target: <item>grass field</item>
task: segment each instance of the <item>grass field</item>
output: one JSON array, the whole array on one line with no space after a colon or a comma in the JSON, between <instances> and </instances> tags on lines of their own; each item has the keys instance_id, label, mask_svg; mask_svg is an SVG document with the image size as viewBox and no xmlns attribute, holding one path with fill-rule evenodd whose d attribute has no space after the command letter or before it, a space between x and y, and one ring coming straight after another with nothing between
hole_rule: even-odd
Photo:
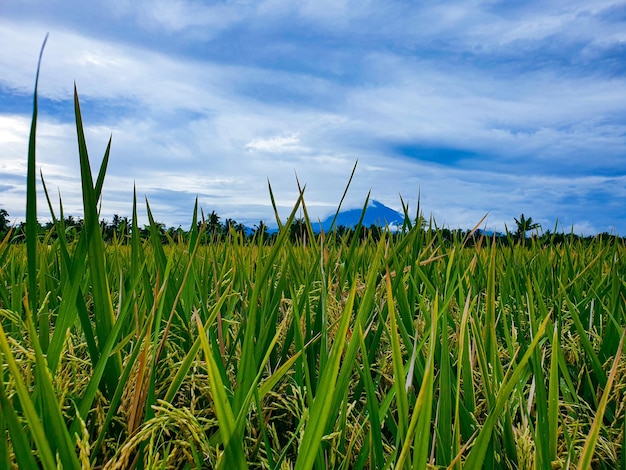
<instances>
[{"instance_id":1,"label":"grass field","mask_svg":"<svg viewBox=\"0 0 626 470\"><path fill-rule=\"evenodd\" d=\"M443 240L440 232L417 226L375 239L314 234L309 223L307 243L292 243L288 229L299 211L307 217L303 194L274 241L247 240L233 230L231 240L202 245L197 210L190 216L191 230L184 239L164 244L149 209L151 235L140 238L135 209L128 235L105 244L97 217L109 153L108 147L97 175L89 167L77 94L75 98L85 225L77 240L66 240L62 210L48 199L56 227L44 237L36 236L35 145L36 95L28 166L26 243L11 244L8 236L0 246L0 350L3 379L0 383L0 430L9 438L0 440L0 468L248 468L538 468L626 468L626 359L623 353L626 318L625 246L619 239L545 245L535 241L504 244L490 238Z\"/></svg>"}]
</instances>

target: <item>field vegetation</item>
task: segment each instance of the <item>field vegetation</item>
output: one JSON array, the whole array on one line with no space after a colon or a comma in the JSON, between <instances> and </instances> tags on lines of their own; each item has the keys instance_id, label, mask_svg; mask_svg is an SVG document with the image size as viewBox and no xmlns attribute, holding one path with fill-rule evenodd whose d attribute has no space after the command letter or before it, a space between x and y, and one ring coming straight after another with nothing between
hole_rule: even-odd
<instances>
[{"instance_id":1,"label":"field vegetation","mask_svg":"<svg viewBox=\"0 0 626 470\"><path fill-rule=\"evenodd\" d=\"M302 192L290 215L273 238L249 237L232 227L222 238L205 238L209 226L193 207L189 231L174 237L164 234L147 205L149 224L143 232L137 224L137 203L126 229L106 240L98 211L110 150L108 146L97 174L90 169L77 94L75 104L84 211L82 231L68 232L61 204L48 199L53 224L41 233L35 203L35 141L37 110L36 92L28 165L25 243L12 243L10 231L0 245L0 409L0 467L5 468L297 468L412 468L489 469L626 468L626 358L623 354L626 318L625 245L618 237L566 238L555 244L510 235L504 239L445 231L409 221L397 234L386 230L314 233ZM300 213L300 236L292 238L292 226Z\"/></svg>"}]
</instances>

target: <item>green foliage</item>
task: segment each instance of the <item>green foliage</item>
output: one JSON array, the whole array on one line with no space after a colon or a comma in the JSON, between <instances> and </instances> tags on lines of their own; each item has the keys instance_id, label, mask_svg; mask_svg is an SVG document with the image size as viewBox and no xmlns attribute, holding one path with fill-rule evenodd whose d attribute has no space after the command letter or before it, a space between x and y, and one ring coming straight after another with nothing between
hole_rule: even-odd
<instances>
[{"instance_id":1,"label":"green foliage","mask_svg":"<svg viewBox=\"0 0 626 470\"><path fill-rule=\"evenodd\" d=\"M526 218L522 212L519 219L514 218L517 228L515 234L515 239L522 239L526 237L526 233L533 230L537 229L541 227L539 223L534 223L531 217Z\"/></svg>"}]
</instances>

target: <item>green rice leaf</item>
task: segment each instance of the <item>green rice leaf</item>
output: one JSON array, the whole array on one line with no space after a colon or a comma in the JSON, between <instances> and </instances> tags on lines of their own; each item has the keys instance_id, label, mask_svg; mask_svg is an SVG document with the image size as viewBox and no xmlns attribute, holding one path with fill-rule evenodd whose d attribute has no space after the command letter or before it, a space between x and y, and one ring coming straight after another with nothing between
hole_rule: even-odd
<instances>
[{"instance_id":1,"label":"green rice leaf","mask_svg":"<svg viewBox=\"0 0 626 470\"><path fill-rule=\"evenodd\" d=\"M107 341L112 329L115 319L108 282L103 240L100 229L97 204L99 195L98 189L94 187L83 127L78 94L75 85L74 90L74 103L81 175L85 230L88 238L88 258L94 302L94 315L98 340L100 347ZM121 374L121 358L116 354L110 361L106 371L105 378L108 390L112 394L116 387L118 379ZM109 140L101 171L102 176L106 167L111 141Z\"/></svg>"},{"instance_id":2,"label":"green rice leaf","mask_svg":"<svg viewBox=\"0 0 626 470\"><path fill-rule=\"evenodd\" d=\"M544 334L550 319L548 315L543 321L537 331L535 336L522 357L519 362L512 366L501 386L497 392L495 404L482 427L466 460L464 466L467 468L482 468L494 429L503 410L510 397L511 393L524 374L525 368Z\"/></svg>"},{"instance_id":3,"label":"green rice leaf","mask_svg":"<svg viewBox=\"0 0 626 470\"><path fill-rule=\"evenodd\" d=\"M558 363L559 339L557 326L555 323L552 339L551 357L549 375L548 406L548 421L549 427L548 436L549 454L550 462L557 461L557 456L559 417L559 370Z\"/></svg>"},{"instance_id":4,"label":"green rice leaf","mask_svg":"<svg viewBox=\"0 0 626 470\"><path fill-rule=\"evenodd\" d=\"M37 67L33 99L33 110L29 140L27 166L26 199L26 236L28 271L28 289L29 301L33 314L36 314L38 310L37 301L38 297L37 290L37 256L38 230L37 211L36 178L36 135L38 112L38 86L39 76L43 54L48 37L46 33L40 52ZM48 338L44 338L44 346L47 347Z\"/></svg>"},{"instance_id":5,"label":"green rice leaf","mask_svg":"<svg viewBox=\"0 0 626 470\"><path fill-rule=\"evenodd\" d=\"M591 468L591 462L594 455L596 445L603 423L604 414L606 409L612 386L616 376L624 346L624 341L626 337L626 330L622 334L611 370L599 404L596 413L595 417L581 454L577 468L579 470L583 470Z\"/></svg>"},{"instance_id":6,"label":"green rice leaf","mask_svg":"<svg viewBox=\"0 0 626 470\"><path fill-rule=\"evenodd\" d=\"M10 352L4 331L0 324L0 346L4 358L15 381L16 392L19 398L21 407L35 444L38 451L42 466L46 469L56 469L56 463L51 450L50 445L39 416L36 411L27 389L20 375L20 371L13 357ZM25 453L24 446L21 446L20 437L15 437L22 461L28 459ZM15 435L17 436L17 432L11 435Z\"/></svg>"},{"instance_id":7,"label":"green rice leaf","mask_svg":"<svg viewBox=\"0 0 626 470\"><path fill-rule=\"evenodd\" d=\"M221 378L218 368L207 340L206 332L198 315L195 315L196 322L199 332L200 343L203 350L207 366L208 376L213 396L213 402L220 426L220 432L224 447L225 456L219 462L218 468L236 468L243 469L248 468L245 455L242 444L242 436L238 434L234 415L227 396L225 392L225 386Z\"/></svg>"},{"instance_id":8,"label":"green rice leaf","mask_svg":"<svg viewBox=\"0 0 626 470\"><path fill-rule=\"evenodd\" d=\"M3 425L0 429L3 433L7 430L10 437L13 449L18 466L22 468L37 468L37 463L33 455L33 451L30 446L29 437L19 420L11 401L7 398L4 384L4 380L0 380L0 408L2 412L0 419ZM7 468L11 467L9 452L7 442L3 440L0 443L3 447L3 457L0 461ZM52 456L49 448L43 453L48 453Z\"/></svg>"},{"instance_id":9,"label":"green rice leaf","mask_svg":"<svg viewBox=\"0 0 626 470\"><path fill-rule=\"evenodd\" d=\"M304 470L311 469L315 463L327 422L330 418L327 410L336 392L335 386L338 371L346 340L346 336L356 295L356 285L353 284L341 317L341 321L327 363L320 380L317 393L311 406L309 420L305 428L295 466L295 470Z\"/></svg>"}]
</instances>

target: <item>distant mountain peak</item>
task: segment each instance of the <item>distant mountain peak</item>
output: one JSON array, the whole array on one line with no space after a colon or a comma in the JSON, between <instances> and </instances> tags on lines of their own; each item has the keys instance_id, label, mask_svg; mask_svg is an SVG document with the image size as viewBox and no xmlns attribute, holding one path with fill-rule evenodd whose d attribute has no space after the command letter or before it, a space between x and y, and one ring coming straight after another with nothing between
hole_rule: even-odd
<instances>
[{"instance_id":1,"label":"distant mountain peak","mask_svg":"<svg viewBox=\"0 0 626 470\"><path fill-rule=\"evenodd\" d=\"M362 224L367 227L372 225L376 225L381 227L402 225L404 221L404 215L397 211L389 207L377 200L371 198L366 208ZM336 227L343 226L347 228L354 228L358 223L362 214L362 207L340 211L336 221ZM334 215L332 214L321 222L321 227L326 231L330 230Z\"/></svg>"}]
</instances>

